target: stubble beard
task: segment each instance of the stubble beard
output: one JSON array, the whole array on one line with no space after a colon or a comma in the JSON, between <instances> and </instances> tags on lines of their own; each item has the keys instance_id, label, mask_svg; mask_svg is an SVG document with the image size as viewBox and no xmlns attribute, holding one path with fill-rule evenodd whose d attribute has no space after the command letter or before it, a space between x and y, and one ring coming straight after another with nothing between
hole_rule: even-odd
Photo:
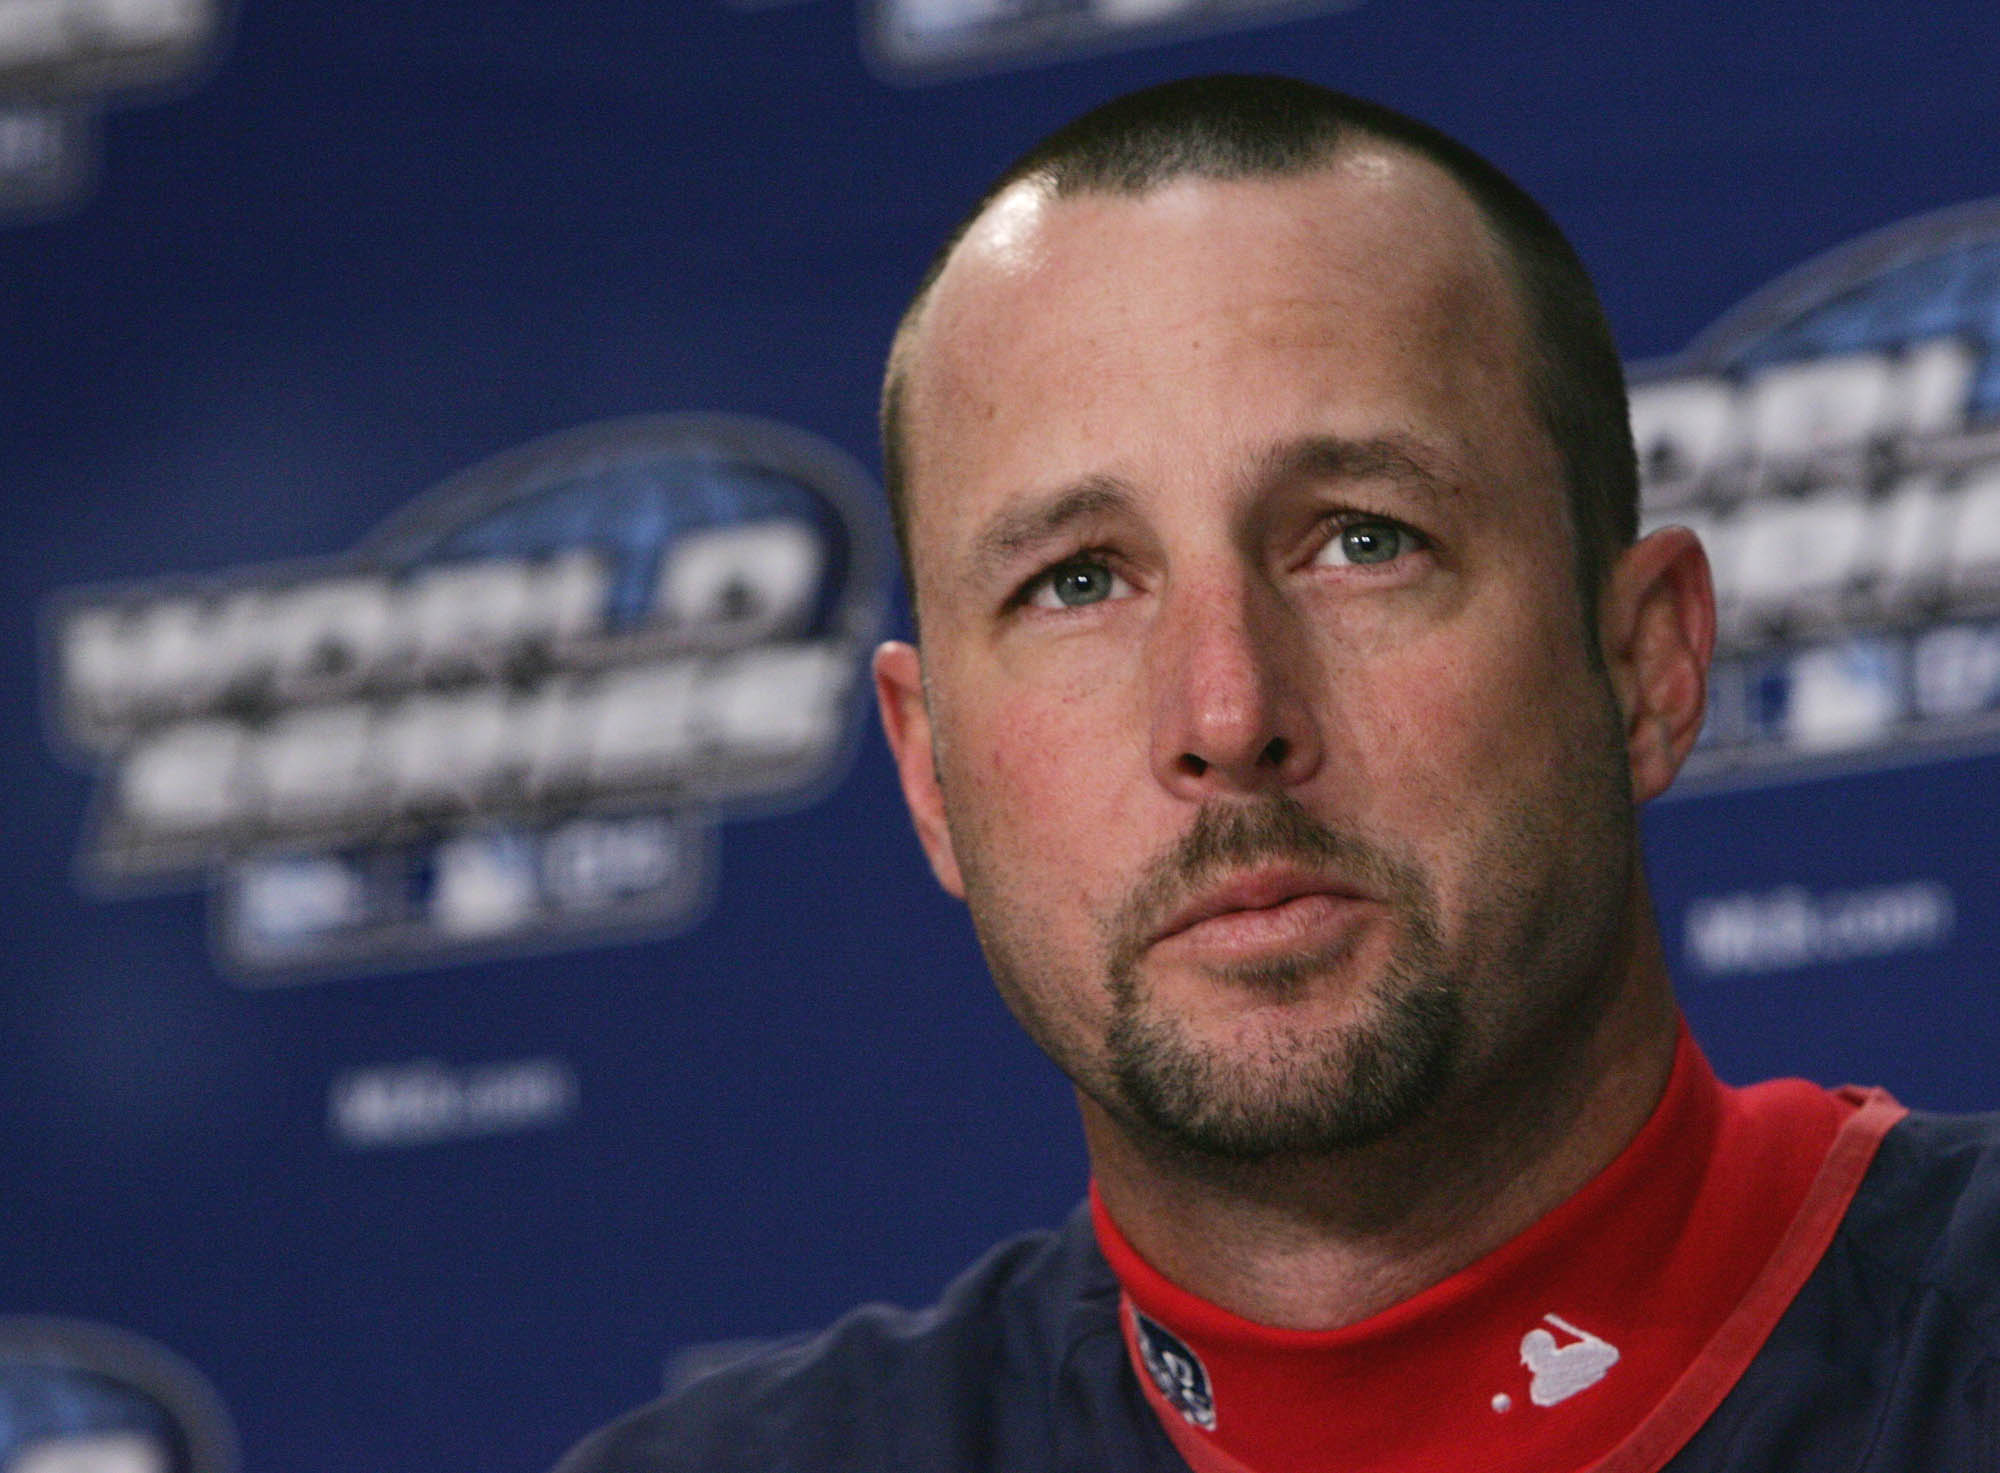
<instances>
[{"instance_id":1,"label":"stubble beard","mask_svg":"<svg viewBox=\"0 0 2000 1473\"><path fill-rule=\"evenodd\" d=\"M1373 1144L1426 1113L1455 1075L1465 1036L1464 989L1448 969L1434 902L1420 872L1362 840L1320 824L1295 800L1281 795L1253 808L1203 809L1179 844L1152 867L1108 927L1107 968L1111 1013L1104 1037L1104 1082L1077 1080L1114 1118L1124 1118L1170 1149L1223 1162L1250 1163L1288 1155L1326 1155ZM1233 1046L1203 1041L1151 997L1141 964L1162 916L1184 896L1228 872L1269 862L1290 862L1343 875L1381 899L1397 930L1376 982L1340 1022L1263 1022L1254 1040ZM1214 970L1218 983L1263 993L1279 1005L1352 961L1353 946L1344 940L1330 948Z\"/></svg>"}]
</instances>

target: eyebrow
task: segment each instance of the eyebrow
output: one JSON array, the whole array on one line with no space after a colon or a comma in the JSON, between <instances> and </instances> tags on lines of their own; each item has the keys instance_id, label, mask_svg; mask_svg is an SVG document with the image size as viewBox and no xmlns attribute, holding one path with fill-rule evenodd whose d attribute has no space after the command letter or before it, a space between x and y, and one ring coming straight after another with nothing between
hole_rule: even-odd
<instances>
[{"instance_id":1,"label":"eyebrow","mask_svg":"<svg viewBox=\"0 0 2000 1473\"><path fill-rule=\"evenodd\" d=\"M1072 524L1129 510L1133 500L1131 488L1113 477L1093 475L1036 500L1006 509L990 520L973 539L972 562L983 574L992 575L1003 570L1027 552L1060 537Z\"/></svg>"},{"instance_id":2,"label":"eyebrow","mask_svg":"<svg viewBox=\"0 0 2000 1473\"><path fill-rule=\"evenodd\" d=\"M1460 488L1456 482L1431 465L1419 449L1399 437L1379 437L1357 440L1334 436L1308 436L1274 447L1263 459L1263 479L1269 482L1304 479L1343 481L1385 480L1440 501L1458 495Z\"/></svg>"},{"instance_id":3,"label":"eyebrow","mask_svg":"<svg viewBox=\"0 0 2000 1473\"><path fill-rule=\"evenodd\" d=\"M1262 457L1256 479L1267 484L1291 480L1389 481L1433 499L1442 500L1458 495L1458 484L1431 467L1417 448L1395 436L1358 439L1313 434L1275 446ZM971 544L970 563L978 576L992 578L1005 574L1023 555L1058 539L1075 523L1127 513L1136 499L1130 485L1112 476L1093 474L1039 498L1000 511L980 530Z\"/></svg>"}]
</instances>

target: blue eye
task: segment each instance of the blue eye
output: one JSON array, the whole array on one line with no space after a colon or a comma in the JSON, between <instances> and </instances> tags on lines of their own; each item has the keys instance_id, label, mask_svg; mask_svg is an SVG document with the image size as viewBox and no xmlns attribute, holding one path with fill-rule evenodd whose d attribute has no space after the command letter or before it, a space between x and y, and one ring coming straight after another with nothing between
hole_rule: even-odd
<instances>
[{"instance_id":1,"label":"blue eye","mask_svg":"<svg viewBox=\"0 0 2000 1473\"><path fill-rule=\"evenodd\" d=\"M1124 588L1123 581L1103 562L1095 559L1079 558L1062 563L1046 574L1028 602L1040 607L1071 608L1095 604L1118 595Z\"/></svg>"},{"instance_id":2,"label":"blue eye","mask_svg":"<svg viewBox=\"0 0 2000 1473\"><path fill-rule=\"evenodd\" d=\"M1387 563L1415 549L1418 541L1409 530L1394 522L1383 520L1358 520L1343 526L1320 555L1318 561L1332 564L1365 565Z\"/></svg>"}]
</instances>

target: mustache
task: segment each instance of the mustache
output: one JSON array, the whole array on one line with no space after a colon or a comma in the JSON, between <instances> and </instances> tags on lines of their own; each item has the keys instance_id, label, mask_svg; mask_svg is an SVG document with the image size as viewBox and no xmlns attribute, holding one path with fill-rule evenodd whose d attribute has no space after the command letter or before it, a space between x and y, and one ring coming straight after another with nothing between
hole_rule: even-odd
<instances>
[{"instance_id":1,"label":"mustache","mask_svg":"<svg viewBox=\"0 0 2000 1473\"><path fill-rule=\"evenodd\" d=\"M1366 840L1318 821L1297 799L1279 793L1252 806L1210 805L1199 809L1184 835L1148 866L1110 922L1108 951L1113 976L1126 974L1164 926L1166 918L1197 891L1235 872L1261 864L1286 862L1339 875L1342 880L1386 899L1421 898L1425 890L1418 872Z\"/></svg>"}]
</instances>

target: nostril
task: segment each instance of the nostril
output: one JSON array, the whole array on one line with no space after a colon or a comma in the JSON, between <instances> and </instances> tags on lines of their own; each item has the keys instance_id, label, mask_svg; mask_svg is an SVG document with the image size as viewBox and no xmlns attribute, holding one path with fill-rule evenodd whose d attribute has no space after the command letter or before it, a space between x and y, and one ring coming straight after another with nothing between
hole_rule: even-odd
<instances>
[{"instance_id":1,"label":"nostril","mask_svg":"<svg viewBox=\"0 0 2000 1473\"><path fill-rule=\"evenodd\" d=\"M1192 753L1182 753L1177 762L1177 767L1184 776L1202 777L1211 765L1204 759Z\"/></svg>"},{"instance_id":2,"label":"nostril","mask_svg":"<svg viewBox=\"0 0 2000 1473\"><path fill-rule=\"evenodd\" d=\"M1282 766L1291 750L1288 741L1282 737L1273 737L1260 754L1258 759L1259 765L1270 767Z\"/></svg>"}]
</instances>

